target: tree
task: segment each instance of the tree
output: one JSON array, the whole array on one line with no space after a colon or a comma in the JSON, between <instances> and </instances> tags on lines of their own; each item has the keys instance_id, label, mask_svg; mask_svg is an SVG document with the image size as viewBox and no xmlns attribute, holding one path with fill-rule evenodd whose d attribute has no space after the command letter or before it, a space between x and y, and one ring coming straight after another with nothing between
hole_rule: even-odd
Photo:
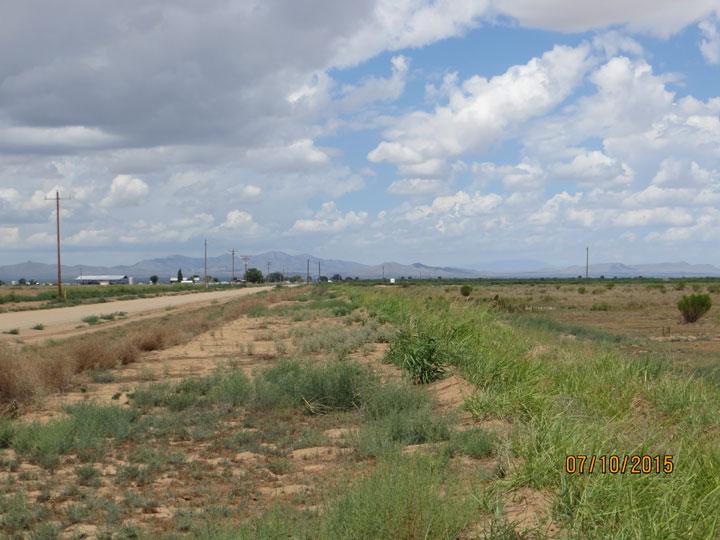
<instances>
[{"instance_id":1,"label":"tree","mask_svg":"<svg viewBox=\"0 0 720 540\"><path fill-rule=\"evenodd\" d=\"M219 283L219 278L215 277L213 277L212 280L215 283Z\"/></svg>"},{"instance_id":2,"label":"tree","mask_svg":"<svg viewBox=\"0 0 720 540\"><path fill-rule=\"evenodd\" d=\"M255 268L249 268L246 272L244 278L247 282L256 283L264 283L264 278L262 273L259 269Z\"/></svg>"},{"instance_id":3,"label":"tree","mask_svg":"<svg viewBox=\"0 0 720 540\"><path fill-rule=\"evenodd\" d=\"M181 269L179 269L177 275L178 282L179 282L183 281L183 274Z\"/></svg>"},{"instance_id":4,"label":"tree","mask_svg":"<svg viewBox=\"0 0 720 540\"><path fill-rule=\"evenodd\" d=\"M332 281L342 281L342 277L341 275L336 273L331 278Z\"/></svg>"},{"instance_id":5,"label":"tree","mask_svg":"<svg viewBox=\"0 0 720 540\"><path fill-rule=\"evenodd\" d=\"M319 282L326 282L328 281L328 277L323 275L320 275L318 279Z\"/></svg>"},{"instance_id":6,"label":"tree","mask_svg":"<svg viewBox=\"0 0 720 540\"><path fill-rule=\"evenodd\" d=\"M159 277L156 275L151 275L149 279L154 285L158 283Z\"/></svg>"},{"instance_id":7,"label":"tree","mask_svg":"<svg viewBox=\"0 0 720 540\"><path fill-rule=\"evenodd\" d=\"M284 280L284 275L280 272L273 272L268 275L267 281L272 283L281 282Z\"/></svg>"},{"instance_id":8,"label":"tree","mask_svg":"<svg viewBox=\"0 0 720 540\"><path fill-rule=\"evenodd\" d=\"M18 282L20 286L21 285L25 285L27 284L27 280L24 278L20 278Z\"/></svg>"}]
</instances>

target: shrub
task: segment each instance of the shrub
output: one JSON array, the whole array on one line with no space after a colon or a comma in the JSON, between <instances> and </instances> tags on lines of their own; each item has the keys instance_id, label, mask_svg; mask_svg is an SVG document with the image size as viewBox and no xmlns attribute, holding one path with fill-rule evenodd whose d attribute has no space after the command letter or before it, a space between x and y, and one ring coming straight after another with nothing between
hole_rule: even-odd
<instances>
[{"instance_id":1,"label":"shrub","mask_svg":"<svg viewBox=\"0 0 720 540\"><path fill-rule=\"evenodd\" d=\"M471 286L466 284L467 285L463 285L460 289L460 292L462 296L466 297L470 296L471 292L472 292L472 288Z\"/></svg>"},{"instance_id":2,"label":"shrub","mask_svg":"<svg viewBox=\"0 0 720 540\"><path fill-rule=\"evenodd\" d=\"M678 302L678 308L681 312L686 323L694 323L711 308L712 303L709 294L695 294L693 295L684 295L682 299Z\"/></svg>"},{"instance_id":3,"label":"shrub","mask_svg":"<svg viewBox=\"0 0 720 540\"><path fill-rule=\"evenodd\" d=\"M606 302L599 302L601 303L596 303L591 306L590 310L593 311L608 311L610 308L608 303Z\"/></svg>"},{"instance_id":4,"label":"shrub","mask_svg":"<svg viewBox=\"0 0 720 540\"><path fill-rule=\"evenodd\" d=\"M577 291L580 294L585 294L587 291L586 287L582 286L578 288Z\"/></svg>"},{"instance_id":5,"label":"shrub","mask_svg":"<svg viewBox=\"0 0 720 540\"><path fill-rule=\"evenodd\" d=\"M386 362L394 364L406 371L416 384L427 384L442 377L446 371L444 365L447 360L447 353L440 339L426 332L414 333L407 329L403 329L396 335L386 356Z\"/></svg>"}]
</instances>

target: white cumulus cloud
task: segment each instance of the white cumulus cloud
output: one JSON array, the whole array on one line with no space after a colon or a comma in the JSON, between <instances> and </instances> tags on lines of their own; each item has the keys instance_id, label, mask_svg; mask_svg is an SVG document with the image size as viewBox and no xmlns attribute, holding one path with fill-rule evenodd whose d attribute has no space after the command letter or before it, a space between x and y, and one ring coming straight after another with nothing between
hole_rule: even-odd
<instances>
[{"instance_id":1,"label":"white cumulus cloud","mask_svg":"<svg viewBox=\"0 0 720 540\"><path fill-rule=\"evenodd\" d=\"M143 180L122 173L114 178L107 196L100 202L101 206L110 207L120 207L137 206L141 204L149 193L149 187Z\"/></svg>"}]
</instances>

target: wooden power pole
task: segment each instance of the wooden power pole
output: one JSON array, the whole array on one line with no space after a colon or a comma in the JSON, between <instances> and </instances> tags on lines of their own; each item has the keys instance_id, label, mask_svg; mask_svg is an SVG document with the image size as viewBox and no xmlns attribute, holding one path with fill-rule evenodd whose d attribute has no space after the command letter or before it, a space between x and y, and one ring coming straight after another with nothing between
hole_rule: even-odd
<instances>
[{"instance_id":1,"label":"wooden power pole","mask_svg":"<svg viewBox=\"0 0 720 540\"><path fill-rule=\"evenodd\" d=\"M233 286L234 288L235 282L235 255L237 251L237 250L233 249L229 251L232 255L232 267L231 282L231 286Z\"/></svg>"},{"instance_id":2,"label":"wooden power pole","mask_svg":"<svg viewBox=\"0 0 720 540\"><path fill-rule=\"evenodd\" d=\"M586 249L586 280L588 280L589 276L589 246L587 246Z\"/></svg>"},{"instance_id":3,"label":"wooden power pole","mask_svg":"<svg viewBox=\"0 0 720 540\"><path fill-rule=\"evenodd\" d=\"M59 191L56 191L56 196L52 198L45 197L45 200L56 200L56 213L57 235L57 267L58 277L57 282L58 294L58 298L62 297L62 287L61 264L61 248L60 225L60 200ZM62 199L64 200L71 199L68 197Z\"/></svg>"},{"instance_id":4,"label":"wooden power pole","mask_svg":"<svg viewBox=\"0 0 720 540\"><path fill-rule=\"evenodd\" d=\"M206 290L208 286L207 271L207 241L205 238L204 245L204 283Z\"/></svg>"},{"instance_id":5,"label":"wooden power pole","mask_svg":"<svg viewBox=\"0 0 720 540\"><path fill-rule=\"evenodd\" d=\"M310 283L310 278L309 267L310 259L307 259L306 279L306 283Z\"/></svg>"}]
</instances>

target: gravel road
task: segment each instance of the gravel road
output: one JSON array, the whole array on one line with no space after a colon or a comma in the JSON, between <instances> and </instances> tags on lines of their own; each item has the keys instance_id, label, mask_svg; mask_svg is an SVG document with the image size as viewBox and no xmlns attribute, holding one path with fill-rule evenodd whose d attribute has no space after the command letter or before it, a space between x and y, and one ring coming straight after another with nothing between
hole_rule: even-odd
<instances>
[{"instance_id":1,"label":"gravel road","mask_svg":"<svg viewBox=\"0 0 720 540\"><path fill-rule=\"evenodd\" d=\"M129 321L163 311L170 306L176 308L187 306L193 308L216 301L223 301L272 289L272 286L261 287L243 288L219 291L156 297L49 309L0 313L0 332L5 333L12 329L19 329L19 335L1 334L0 341L7 341L13 338L23 339L30 338L34 341L38 339L63 334L77 333L76 328L85 317L116 312L126 312ZM43 330L32 330L35 325L45 325ZM94 328L107 327L103 325Z\"/></svg>"}]
</instances>

